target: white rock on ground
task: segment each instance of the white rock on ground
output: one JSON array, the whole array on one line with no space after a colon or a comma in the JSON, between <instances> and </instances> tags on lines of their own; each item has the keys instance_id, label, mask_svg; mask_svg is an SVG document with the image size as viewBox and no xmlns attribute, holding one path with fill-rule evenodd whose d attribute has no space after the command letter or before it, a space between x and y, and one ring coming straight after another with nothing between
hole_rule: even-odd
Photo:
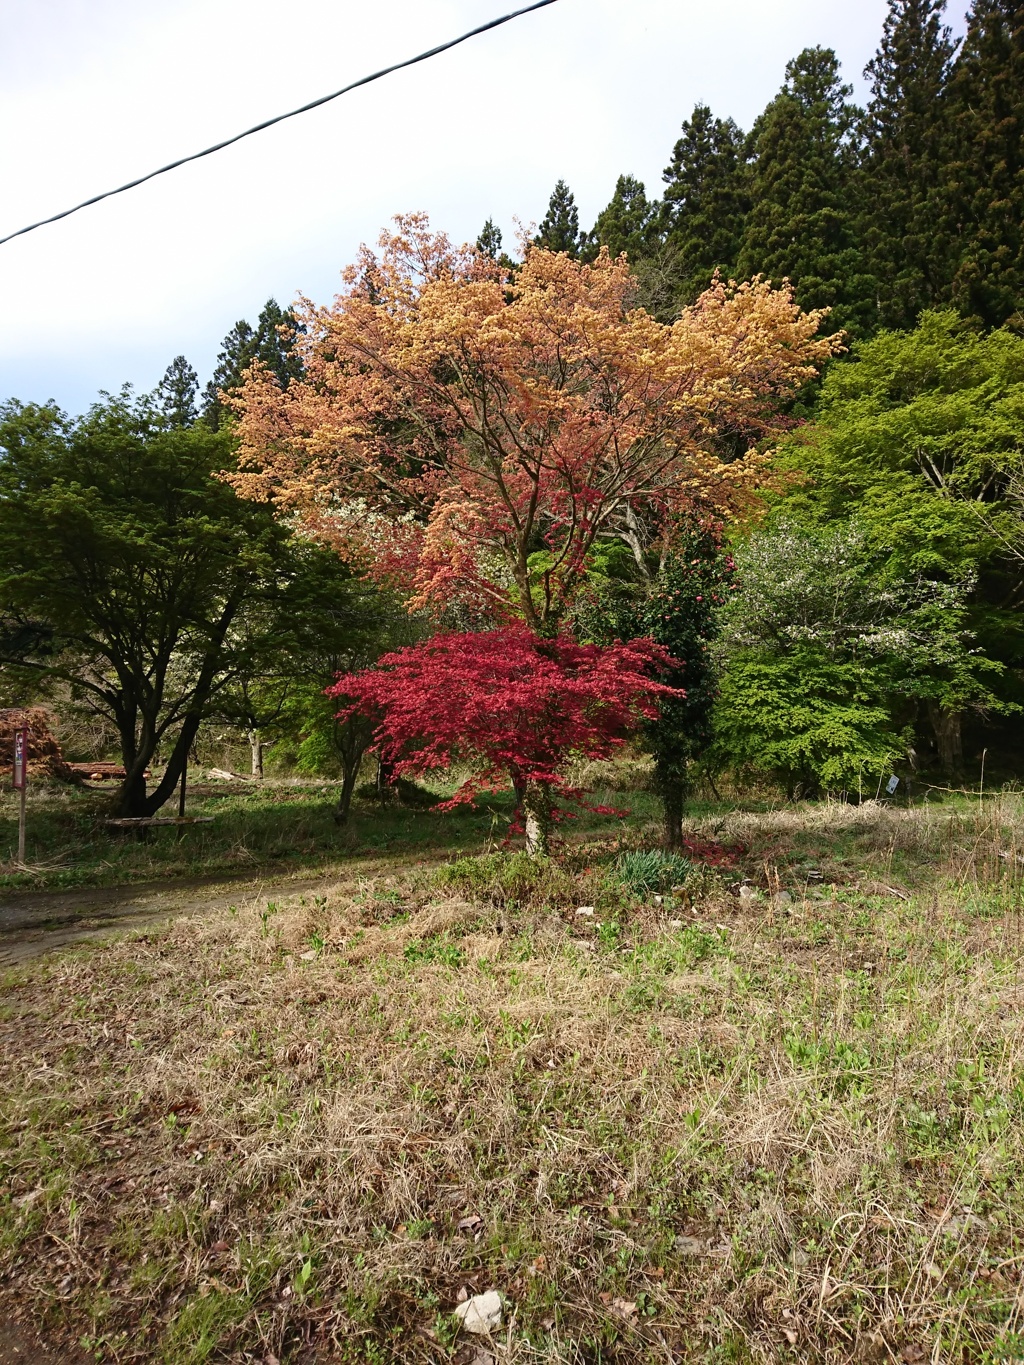
<instances>
[{"instance_id":1,"label":"white rock on ground","mask_svg":"<svg viewBox=\"0 0 1024 1365\"><path fill-rule=\"evenodd\" d=\"M502 1326L502 1301L498 1291L490 1291L483 1294L474 1296L456 1307L455 1316L467 1332L478 1335L488 1335Z\"/></svg>"}]
</instances>

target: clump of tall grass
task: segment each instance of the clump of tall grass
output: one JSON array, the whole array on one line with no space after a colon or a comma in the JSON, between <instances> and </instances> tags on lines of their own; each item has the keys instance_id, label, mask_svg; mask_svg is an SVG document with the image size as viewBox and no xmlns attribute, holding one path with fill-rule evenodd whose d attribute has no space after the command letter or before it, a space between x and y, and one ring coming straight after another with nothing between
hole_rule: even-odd
<instances>
[{"instance_id":1,"label":"clump of tall grass","mask_svg":"<svg viewBox=\"0 0 1024 1365\"><path fill-rule=\"evenodd\" d=\"M694 871L694 866L690 861L680 855L655 849L627 851L619 856L612 870L613 879L639 897L655 893L669 891L673 886L684 884Z\"/></svg>"},{"instance_id":2,"label":"clump of tall grass","mask_svg":"<svg viewBox=\"0 0 1024 1365\"><path fill-rule=\"evenodd\" d=\"M496 852L474 857L465 857L442 865L435 873L434 880L437 887L464 895L468 898L500 906L515 905L519 906L538 905L557 906L575 904L578 899L576 882L570 874L550 858L532 856L522 851L512 852Z\"/></svg>"}]
</instances>

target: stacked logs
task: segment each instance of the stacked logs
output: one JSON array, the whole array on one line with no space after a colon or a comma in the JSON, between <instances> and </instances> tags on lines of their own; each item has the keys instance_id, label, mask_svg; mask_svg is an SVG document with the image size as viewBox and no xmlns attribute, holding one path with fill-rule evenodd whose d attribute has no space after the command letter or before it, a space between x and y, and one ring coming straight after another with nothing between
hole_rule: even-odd
<instances>
[{"instance_id":1,"label":"stacked logs","mask_svg":"<svg viewBox=\"0 0 1024 1365\"><path fill-rule=\"evenodd\" d=\"M28 729L27 764L29 776L54 778L74 783L79 777L64 759L60 745L53 732L51 714L43 707L0 709L0 769L10 766L13 762L15 732L23 727Z\"/></svg>"}]
</instances>

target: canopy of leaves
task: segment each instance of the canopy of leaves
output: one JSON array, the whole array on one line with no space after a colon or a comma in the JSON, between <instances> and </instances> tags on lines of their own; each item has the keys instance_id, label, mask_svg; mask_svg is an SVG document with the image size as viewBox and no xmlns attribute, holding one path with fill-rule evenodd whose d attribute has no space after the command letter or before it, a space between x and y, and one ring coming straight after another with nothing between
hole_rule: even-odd
<instances>
[{"instance_id":1,"label":"canopy of leaves","mask_svg":"<svg viewBox=\"0 0 1024 1365\"><path fill-rule=\"evenodd\" d=\"M967 597L973 583L896 578L870 546L869 535L857 523L836 523L814 531L785 525L759 533L737 553L738 590L724 614L725 673L716 714L715 758L728 766L757 770L807 794L825 788L852 788L906 756L917 701L930 702L951 713L967 707L1000 706L989 686L1003 670L978 652L968 622Z\"/></svg>"},{"instance_id":2,"label":"canopy of leaves","mask_svg":"<svg viewBox=\"0 0 1024 1365\"><path fill-rule=\"evenodd\" d=\"M787 500L792 509L804 508L819 520L857 515L876 549L886 554L895 574L955 578L959 573L991 562L997 546L988 523L998 524L1003 515L1002 493L1024 450L1024 339L1004 329L983 335L966 326L954 312L926 312L919 327L911 333L885 333L854 348L851 362L831 369L824 383L816 421L793 435L785 445L782 465L806 475L806 486ZM1002 590L1008 605L1016 602L1018 589L1005 580Z\"/></svg>"},{"instance_id":3,"label":"canopy of leaves","mask_svg":"<svg viewBox=\"0 0 1024 1365\"><path fill-rule=\"evenodd\" d=\"M448 805L470 800L481 789L507 787L510 778L518 792L537 784L564 795L572 793L563 773L570 757L608 758L641 723L656 716L658 699L671 691L651 676L668 665L668 653L648 639L606 647L577 645L565 638L542 639L521 625L471 634L440 634L421 644L384 656L375 669L341 677L329 692L340 701L377 719L375 741L397 775L423 774L468 762L477 770Z\"/></svg>"},{"instance_id":4,"label":"canopy of leaves","mask_svg":"<svg viewBox=\"0 0 1024 1365\"><path fill-rule=\"evenodd\" d=\"M679 494L701 489L715 503L728 505L750 474L743 460L724 463L714 453L725 436L745 450L781 424L777 409L835 349L836 339L816 336L820 317L799 311L788 292L761 283L730 289L719 283L671 327L630 306L634 285L627 264L602 252L591 265L534 247L513 276L473 248L458 249L413 216L347 273L348 289L330 308L306 308L301 343L307 377L282 390L266 370L253 373L239 400L242 472L233 482L248 497L271 499L408 593L416 605L450 610L459 603L480 622L520 615L534 628L551 630L577 592L591 546L625 526L634 506L660 507Z\"/></svg>"},{"instance_id":5,"label":"canopy of leaves","mask_svg":"<svg viewBox=\"0 0 1024 1365\"><path fill-rule=\"evenodd\" d=\"M275 632L290 628L286 617L266 609L285 580L287 533L262 507L243 501L216 475L232 458L225 436L200 425L172 426L147 398L135 399L128 389L95 405L85 417L73 422L56 409L7 403L0 411L0 599L6 660L36 674L59 678L117 726L127 776L121 797L124 813L150 815L172 792L201 719L218 692L269 649ZM172 745L165 772L155 791L147 795L143 772L164 743ZM248 612L263 618L259 630L242 629Z\"/></svg>"}]
</instances>

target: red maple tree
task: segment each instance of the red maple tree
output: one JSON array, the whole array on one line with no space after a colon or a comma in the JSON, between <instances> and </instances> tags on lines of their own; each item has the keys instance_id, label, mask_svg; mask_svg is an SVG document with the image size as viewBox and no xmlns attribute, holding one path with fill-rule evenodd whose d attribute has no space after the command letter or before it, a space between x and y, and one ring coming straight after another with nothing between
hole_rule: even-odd
<instances>
[{"instance_id":1,"label":"red maple tree","mask_svg":"<svg viewBox=\"0 0 1024 1365\"><path fill-rule=\"evenodd\" d=\"M380 754L397 775L418 775L468 761L477 771L445 806L471 801L478 791L514 785L530 852L547 852L551 829L557 814L556 797L579 799L564 775L567 761L573 757L608 758L642 722L655 717L660 696L681 694L652 677L671 663L667 651L647 638L605 647L578 645L565 638L542 639L521 624L475 634L440 634L423 643L383 656L376 668L340 677L328 693L346 704L340 715L362 712L377 718L376 741Z\"/></svg>"}]
</instances>

